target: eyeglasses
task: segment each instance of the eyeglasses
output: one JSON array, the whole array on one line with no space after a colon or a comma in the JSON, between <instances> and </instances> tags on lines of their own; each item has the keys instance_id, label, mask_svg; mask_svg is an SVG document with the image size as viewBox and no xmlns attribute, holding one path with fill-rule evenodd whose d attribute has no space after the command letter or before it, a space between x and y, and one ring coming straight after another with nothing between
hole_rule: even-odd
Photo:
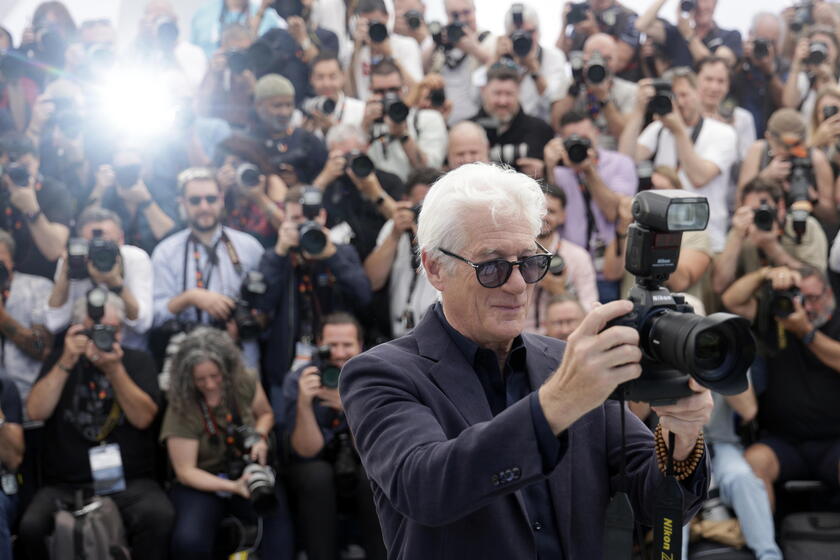
<instances>
[{"instance_id":1,"label":"eyeglasses","mask_svg":"<svg viewBox=\"0 0 840 560\"><path fill-rule=\"evenodd\" d=\"M205 196L191 196L187 198L188 203L193 206L199 206L202 200L206 201L210 206L217 203L219 199L219 195L207 195Z\"/></svg>"},{"instance_id":2,"label":"eyeglasses","mask_svg":"<svg viewBox=\"0 0 840 560\"><path fill-rule=\"evenodd\" d=\"M825 286L822 291L818 294L802 294L803 302L814 304L819 303L820 299L825 295L827 291L827 289Z\"/></svg>"},{"instance_id":3,"label":"eyeglasses","mask_svg":"<svg viewBox=\"0 0 840 560\"><path fill-rule=\"evenodd\" d=\"M444 254L462 261L468 264L475 269L477 279L480 285L487 288L496 288L505 284L510 277L514 266L519 266L520 272L526 283L532 284L541 280L548 271L552 254L537 242L537 246L544 252L512 262L504 259L496 259L475 263L461 256L441 248L439 250Z\"/></svg>"}]
</instances>

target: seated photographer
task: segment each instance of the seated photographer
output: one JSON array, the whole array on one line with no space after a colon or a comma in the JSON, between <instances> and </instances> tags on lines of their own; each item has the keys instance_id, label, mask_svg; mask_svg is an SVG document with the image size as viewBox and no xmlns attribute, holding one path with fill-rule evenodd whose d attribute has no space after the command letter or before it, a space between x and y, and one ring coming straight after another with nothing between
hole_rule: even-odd
<instances>
[{"instance_id":1,"label":"seated photographer","mask_svg":"<svg viewBox=\"0 0 840 560\"><path fill-rule=\"evenodd\" d=\"M33 560L48 559L47 538L53 531L54 514L60 504L73 509L77 489L87 498L93 495L108 495L119 508L133 558L166 558L174 514L170 503L154 478L156 437L150 428L158 412L160 397L154 361L147 353L121 347L121 329L124 319L124 304L117 295L95 287L87 297L76 301L73 312L74 323L46 361L25 405L30 420L45 421L45 443L41 458L45 486L41 487L24 513L20 525L20 538L27 557ZM118 467L119 474L99 468L103 463Z\"/></svg>"},{"instance_id":2,"label":"seated photographer","mask_svg":"<svg viewBox=\"0 0 840 560\"><path fill-rule=\"evenodd\" d=\"M572 80L567 91L553 103L551 111L551 122L556 131L560 129L559 121L563 115L572 110L589 114L599 132L599 147L606 149L615 150L629 114L632 110L637 89L637 85L614 75L618 64L616 40L602 32L589 37L583 46L583 52L578 51L569 55L572 69Z\"/></svg>"},{"instance_id":3,"label":"seated photographer","mask_svg":"<svg viewBox=\"0 0 840 560\"><path fill-rule=\"evenodd\" d=\"M406 86L410 88L423 77L423 64L419 45L414 39L393 33L388 11L388 5L382 0L359 0L355 5L355 28L352 33L354 46L347 70L350 79L349 90L353 96L366 102L373 91L371 80L371 70L383 60L389 60L397 66Z\"/></svg>"},{"instance_id":4,"label":"seated photographer","mask_svg":"<svg viewBox=\"0 0 840 560\"><path fill-rule=\"evenodd\" d=\"M261 558L292 559L293 535L282 485L275 480L273 452L268 445L274 424L274 416L259 379L244 366L238 349L227 334L216 329L200 327L188 334L182 341L172 362L168 405L159 439L165 442L176 479L169 493L176 513L170 552L173 558L213 560L221 555L213 536L222 533L220 525L225 516L232 515L247 523L260 525L262 538L258 548Z\"/></svg>"},{"instance_id":5,"label":"seated photographer","mask_svg":"<svg viewBox=\"0 0 840 560\"><path fill-rule=\"evenodd\" d=\"M545 321L544 332L545 336L567 341L572 332L576 330L586 316L586 312L578 299L573 294L567 293L564 293L553 296L549 299L545 315Z\"/></svg>"},{"instance_id":6,"label":"seated photographer","mask_svg":"<svg viewBox=\"0 0 840 560\"><path fill-rule=\"evenodd\" d=\"M764 483L772 506L774 502L773 484L793 479L819 479L834 489L838 489L838 465L840 461L840 409L837 404L840 387L840 315L836 312L835 297L824 275L810 266L797 269L763 267L736 280L722 296L723 304L730 310L749 319L771 352L766 361L766 388L759 397L758 419L760 430L759 441L746 449L746 458L755 473Z\"/></svg>"},{"instance_id":7,"label":"seated photographer","mask_svg":"<svg viewBox=\"0 0 840 560\"><path fill-rule=\"evenodd\" d=\"M376 168L367 153L369 149L368 137L361 128L341 124L331 128L326 140L329 151L329 159L312 185L323 191L323 202L328 218L327 224L336 236L340 232L341 243L353 244L362 262L375 247L378 234L385 221L391 217L396 207L394 201L402 198L405 186L396 175Z\"/></svg>"},{"instance_id":8,"label":"seated photographer","mask_svg":"<svg viewBox=\"0 0 840 560\"><path fill-rule=\"evenodd\" d=\"M462 121L453 126L449 132L448 140L447 169L452 170L465 164L477 162L489 163L489 143L486 132L482 127L471 121Z\"/></svg>"},{"instance_id":9,"label":"seated photographer","mask_svg":"<svg viewBox=\"0 0 840 560\"><path fill-rule=\"evenodd\" d=\"M309 560L334 560L337 556L338 500L351 501L355 506L367 559L374 560L387 558L371 492L371 486L353 446L338 389L339 371L349 359L361 353L363 336L359 322L347 313L335 313L325 318L318 337L319 353L310 363L288 375L283 385L286 419L285 424L292 456L289 474L299 517L304 549Z\"/></svg>"},{"instance_id":10,"label":"seated photographer","mask_svg":"<svg viewBox=\"0 0 840 560\"><path fill-rule=\"evenodd\" d=\"M287 193L285 219L280 228L276 244L262 254L258 269L269 282L259 308L272 318L264 362L264 377L271 386L279 388L295 359L308 360L314 351L312 345L320 323L325 315L336 310L359 311L371 300L370 285L354 248L350 245L334 242L330 230L326 229L327 213L321 205L320 192L312 187L294 187ZM285 418L278 411L278 422ZM272 398L275 407L280 404L277 399Z\"/></svg>"},{"instance_id":11,"label":"seated photographer","mask_svg":"<svg viewBox=\"0 0 840 560\"><path fill-rule=\"evenodd\" d=\"M315 178L325 163L327 155L323 142L311 133L293 124L292 119L295 108L295 89L288 79L276 74L268 74L261 77L256 84L254 94L255 119L249 133L257 141L266 147L266 157L276 166L287 185L292 186L298 182L309 183ZM293 172L298 180L290 180L283 173Z\"/></svg>"},{"instance_id":12,"label":"seated photographer","mask_svg":"<svg viewBox=\"0 0 840 560\"><path fill-rule=\"evenodd\" d=\"M495 56L492 62L497 62L504 58L515 62L521 75L519 99L525 113L549 122L552 103L566 91L569 85L566 57L564 53L553 45L549 46L540 43L539 15L533 6L514 2L505 14L505 35L497 38Z\"/></svg>"},{"instance_id":13,"label":"seated photographer","mask_svg":"<svg viewBox=\"0 0 840 560\"><path fill-rule=\"evenodd\" d=\"M339 123L357 126L362 126L366 105L361 100L348 96L344 92L346 77L338 57L335 53L326 52L318 55L311 63L310 83L316 97L305 100L302 106L302 111L306 119L302 126L323 140L331 128Z\"/></svg>"},{"instance_id":14,"label":"seated photographer","mask_svg":"<svg viewBox=\"0 0 840 560\"><path fill-rule=\"evenodd\" d=\"M212 324L228 330L234 339L242 345L245 361L249 368L259 370L259 348L256 339L243 340L240 336L235 311L244 288L243 281L248 273L256 269L263 250L259 242L250 235L221 225L221 217L224 209L221 189L212 170L203 168L189 168L179 175L180 202L188 227L170 236L158 245L152 255L154 278L153 300L154 312L153 326L169 334L186 331L196 324Z\"/></svg>"},{"instance_id":15,"label":"seated photographer","mask_svg":"<svg viewBox=\"0 0 840 560\"><path fill-rule=\"evenodd\" d=\"M710 236L712 252L718 252L723 249L727 229L729 180L730 170L737 156L737 135L732 127L714 119L703 119L703 109L697 89L697 75L688 68L674 68L665 79L670 85L658 83L655 88L653 80L640 81L635 107L620 139L620 152L633 156L636 162L650 161L654 167L665 166L676 169L683 189L707 198L710 206L710 218L707 230ZM654 120L646 125L651 114Z\"/></svg>"},{"instance_id":16,"label":"seated photographer","mask_svg":"<svg viewBox=\"0 0 840 560\"><path fill-rule=\"evenodd\" d=\"M267 159L261 146L252 139L241 135L233 135L219 144L216 149L215 161L217 169L216 177L224 195L225 211L223 225L253 235L265 247L271 246L276 240L277 230L283 220L283 203L288 188Z\"/></svg>"},{"instance_id":17,"label":"seated photographer","mask_svg":"<svg viewBox=\"0 0 840 560\"><path fill-rule=\"evenodd\" d=\"M804 217L797 213L794 217L788 209L779 182L769 179L764 179L759 175L744 185L741 194L741 206L734 214L724 250L717 256L713 273L713 286L716 293L723 293L736 279L763 266L797 268L803 265L809 265L825 273L828 247L825 234L816 219L809 215L804 216L805 233L798 242L795 230L799 227L795 223Z\"/></svg>"},{"instance_id":18,"label":"seated photographer","mask_svg":"<svg viewBox=\"0 0 840 560\"><path fill-rule=\"evenodd\" d=\"M6 231L0 230L0 369L10 382L14 382L17 392L24 402L37 378L43 362L52 349L53 337L47 328L47 299L53 284L45 278L31 275L16 270L13 258L15 251L15 241Z\"/></svg>"},{"instance_id":19,"label":"seated photographer","mask_svg":"<svg viewBox=\"0 0 840 560\"><path fill-rule=\"evenodd\" d=\"M152 252L159 241L176 229L176 215L175 199L157 188L150 188L148 181L153 181L150 170L139 150L128 146L119 146L114 153L112 165L101 165L95 175L95 183L88 200L88 205L101 207L117 214L124 225L124 236L130 244L138 247L148 253Z\"/></svg>"},{"instance_id":20,"label":"seated photographer","mask_svg":"<svg viewBox=\"0 0 840 560\"><path fill-rule=\"evenodd\" d=\"M0 187L2 202L0 226L12 235L16 243L15 264L19 272L52 278L55 270L55 264L67 242L72 214L73 204L70 195L62 184L40 175L38 153L33 143L21 134L13 132L0 137Z\"/></svg>"},{"instance_id":21,"label":"seated photographer","mask_svg":"<svg viewBox=\"0 0 840 560\"><path fill-rule=\"evenodd\" d=\"M556 296L566 294L573 296L585 310L590 310L599 300L595 271L591 256L583 247L562 237L560 232L564 230L567 218L566 207L566 193L560 188L550 184L542 185L547 210L537 242L550 253L552 257L548 272L536 286L529 308L525 326L527 331L546 334L549 302Z\"/></svg>"},{"instance_id":22,"label":"seated photographer","mask_svg":"<svg viewBox=\"0 0 840 560\"><path fill-rule=\"evenodd\" d=\"M803 115L809 115L813 111L816 95L823 87L838 85L838 41L835 27L824 25L812 25L805 33L796 35L797 39L791 59L791 63L783 89L782 106L797 110Z\"/></svg>"},{"instance_id":23,"label":"seated photographer","mask_svg":"<svg viewBox=\"0 0 840 560\"><path fill-rule=\"evenodd\" d=\"M79 217L76 223L77 238L71 239L68 250L59 262L46 313L46 327L53 333L58 333L70 326L73 304L95 286L100 286L118 295L125 306L126 317L123 325L122 346L139 350L146 350L146 333L151 326L153 317L152 294L152 267L149 255L140 248L125 244L121 220L116 214L103 208L88 207Z\"/></svg>"},{"instance_id":24,"label":"seated photographer","mask_svg":"<svg viewBox=\"0 0 840 560\"><path fill-rule=\"evenodd\" d=\"M432 304L437 300L437 291L428 281L417 260L416 251L416 221L426 194L431 186L443 174L436 169L426 168L412 173L407 182L407 199L397 202L397 209L392 219L388 220L379 232L376 249L364 260L364 269L374 292L387 287L390 305L391 337L396 338L404 334L418 323Z\"/></svg>"},{"instance_id":25,"label":"seated photographer","mask_svg":"<svg viewBox=\"0 0 840 560\"><path fill-rule=\"evenodd\" d=\"M620 195L631 196L636 193L638 181L632 159L618 152L597 147L600 135L589 114L571 110L560 119L561 138L552 139L544 148L545 165L549 172L549 182L557 185L565 193L563 238L587 250L593 262L598 280L598 299L603 303L619 298L617 283L605 280L603 273L604 252L607 244L612 240ZM582 302L588 306L587 294L579 293Z\"/></svg>"},{"instance_id":26,"label":"seated photographer","mask_svg":"<svg viewBox=\"0 0 840 560\"><path fill-rule=\"evenodd\" d=\"M425 167L441 167L446 153L447 135L446 124L441 113L430 109L409 108L404 101L406 89L400 68L389 58L371 67L370 83L371 93L367 100L362 127L370 136L369 156L377 168L395 174L404 182L413 170Z\"/></svg>"},{"instance_id":27,"label":"seated photographer","mask_svg":"<svg viewBox=\"0 0 840 560\"><path fill-rule=\"evenodd\" d=\"M469 119L483 127L490 143L490 161L509 165L535 179L541 179L546 175L542 158L543 147L554 136L554 132L546 122L536 117L528 115L524 112L519 102L520 78L517 66L510 60L504 59L491 65L487 72L486 84L481 88L481 97L482 105L480 111Z\"/></svg>"},{"instance_id":28,"label":"seated photographer","mask_svg":"<svg viewBox=\"0 0 840 560\"><path fill-rule=\"evenodd\" d=\"M17 509L18 505L16 473L23 459L25 444L22 426L23 420L22 403L14 382L2 372L0 376L0 479L2 483L0 490L0 559L7 560L12 560L12 530L17 518Z\"/></svg>"},{"instance_id":29,"label":"seated photographer","mask_svg":"<svg viewBox=\"0 0 840 560\"><path fill-rule=\"evenodd\" d=\"M792 210L803 210L813 214L824 227L837 223L836 197L837 189L833 181L831 166L825 154L820 150L806 147L806 123L801 114L792 109L780 109L770 117L764 139L758 140L751 146L742 164L738 182L739 191L751 180L756 177L778 181L782 184L787 207Z\"/></svg>"}]
</instances>

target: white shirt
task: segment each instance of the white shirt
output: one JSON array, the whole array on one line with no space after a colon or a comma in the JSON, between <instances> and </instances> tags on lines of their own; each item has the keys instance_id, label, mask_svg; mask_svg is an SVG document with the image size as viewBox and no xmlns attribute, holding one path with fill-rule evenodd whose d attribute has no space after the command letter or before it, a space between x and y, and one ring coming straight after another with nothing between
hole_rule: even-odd
<instances>
[{"instance_id":1,"label":"white shirt","mask_svg":"<svg viewBox=\"0 0 840 560\"><path fill-rule=\"evenodd\" d=\"M448 139L446 124L440 112L428 109L418 110L412 108L407 118L408 130L408 135L415 140L418 148L426 157L426 167L441 168L447 151ZM384 124L378 124L374 127L374 137L383 134L387 134L382 139L373 141L367 153L378 169L398 175L404 183L413 169L399 139L387 137L388 126Z\"/></svg>"},{"instance_id":2,"label":"white shirt","mask_svg":"<svg viewBox=\"0 0 840 560\"><path fill-rule=\"evenodd\" d=\"M707 197L710 208L710 217L707 230L710 237L712 250L716 253L722 251L725 244L728 217L727 198L730 170L737 156L737 139L735 131L731 126L713 119L705 118L694 148L698 156L713 163L721 172L703 187L695 187L688 178L683 169L679 169L679 177L685 190ZM663 128L661 122L657 121L644 128L637 142L653 151L657 149L657 138L659 138L654 167L663 165L678 169L678 162L675 139L670 131ZM694 128L689 128L689 136Z\"/></svg>"},{"instance_id":3,"label":"white shirt","mask_svg":"<svg viewBox=\"0 0 840 560\"><path fill-rule=\"evenodd\" d=\"M756 141L756 131L754 117L749 111L741 107L736 107L733 116L733 125L737 134L738 150L738 154L737 161L743 161L749 148Z\"/></svg>"},{"instance_id":4,"label":"white shirt","mask_svg":"<svg viewBox=\"0 0 840 560\"><path fill-rule=\"evenodd\" d=\"M153 317L152 294L152 269L150 257L143 249L130 245L124 245L119 248L124 270L124 286L131 292L138 304L138 316L135 320L124 319L122 346L140 350L147 348L145 334L151 326ZM57 333L68 327L71 323L73 306L77 299L84 297L93 286L92 280L88 278L80 280L70 280L67 301L60 307L46 307L46 326L50 332ZM61 258L57 263L55 278L57 283L63 266Z\"/></svg>"},{"instance_id":5,"label":"white shirt","mask_svg":"<svg viewBox=\"0 0 840 560\"><path fill-rule=\"evenodd\" d=\"M612 84L609 94L609 99L622 115L626 115L633 110L638 87L635 83L616 77L612 77ZM617 150L618 138L612 135L609 129L607 121L603 111L599 111L592 119L599 132L599 147L608 150ZM585 87L581 87L580 93L575 100L573 108L579 111L588 112L588 94ZM570 79L561 95L554 100L560 99L568 95L568 88L572 83Z\"/></svg>"},{"instance_id":6,"label":"white shirt","mask_svg":"<svg viewBox=\"0 0 840 560\"><path fill-rule=\"evenodd\" d=\"M439 292L431 285L422 269L419 271L414 289L409 300L409 289L415 273L412 269L411 256L411 246L407 235L402 235L397 243L397 249L390 273L389 294L392 334L394 338L402 336L408 332L403 322L403 312L407 309L413 313L415 325L419 323L431 305L439 299ZM377 248L381 246L390 235L393 229L393 220L388 220L380 230L377 240Z\"/></svg>"},{"instance_id":7,"label":"white shirt","mask_svg":"<svg viewBox=\"0 0 840 560\"><path fill-rule=\"evenodd\" d=\"M336 108L333 114L337 117L339 123L351 125L361 128L366 104L360 100L344 95L346 94L340 93L339 98L336 104ZM301 128L306 117L301 110L295 109L292 117L291 126L295 128ZM319 127L312 133L320 139L324 141L325 136Z\"/></svg>"},{"instance_id":8,"label":"white shirt","mask_svg":"<svg viewBox=\"0 0 840 560\"><path fill-rule=\"evenodd\" d=\"M424 78L420 48L415 39L391 33L389 37L393 58L398 61L403 68L416 83ZM358 98L365 102L370 94L370 74L372 65L369 46L363 46L357 55L353 70Z\"/></svg>"},{"instance_id":9,"label":"white shirt","mask_svg":"<svg viewBox=\"0 0 840 560\"><path fill-rule=\"evenodd\" d=\"M48 279L41 277L18 272L14 272L11 281L8 300L4 304L7 313L23 327L28 329L35 325L46 325L45 316L48 301L53 285ZM41 370L42 362L34 359L25 353L7 338L3 338L2 343L2 363L8 377L13 380L24 403Z\"/></svg>"}]
</instances>

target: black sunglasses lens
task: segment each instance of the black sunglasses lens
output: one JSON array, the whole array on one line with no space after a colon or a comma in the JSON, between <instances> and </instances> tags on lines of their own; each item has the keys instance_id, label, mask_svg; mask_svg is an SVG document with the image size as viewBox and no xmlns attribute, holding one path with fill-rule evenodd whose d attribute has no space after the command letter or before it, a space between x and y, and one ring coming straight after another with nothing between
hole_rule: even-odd
<instances>
[{"instance_id":1,"label":"black sunglasses lens","mask_svg":"<svg viewBox=\"0 0 840 560\"><path fill-rule=\"evenodd\" d=\"M535 283L542 279L548 270L550 263L550 257L545 255L536 255L523 259L523 260L520 266L520 271L526 283Z\"/></svg>"},{"instance_id":2,"label":"black sunglasses lens","mask_svg":"<svg viewBox=\"0 0 840 560\"><path fill-rule=\"evenodd\" d=\"M481 285L488 288L493 288L498 287L504 284L510 274L512 266L510 262L501 259L482 263L477 270L478 280Z\"/></svg>"},{"instance_id":3,"label":"black sunglasses lens","mask_svg":"<svg viewBox=\"0 0 840 560\"><path fill-rule=\"evenodd\" d=\"M211 196L206 196L205 199L206 200L208 204L215 204L218 200L218 196L214 195L209 195Z\"/></svg>"}]
</instances>

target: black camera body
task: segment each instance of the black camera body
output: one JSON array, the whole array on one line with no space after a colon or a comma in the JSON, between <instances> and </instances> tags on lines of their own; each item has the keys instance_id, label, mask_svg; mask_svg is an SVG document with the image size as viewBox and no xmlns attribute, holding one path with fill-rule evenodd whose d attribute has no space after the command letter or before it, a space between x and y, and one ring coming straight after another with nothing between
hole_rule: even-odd
<instances>
[{"instance_id":1,"label":"black camera body","mask_svg":"<svg viewBox=\"0 0 840 560\"><path fill-rule=\"evenodd\" d=\"M671 83L667 80L655 79L652 84L654 88L655 92L653 96L650 100L647 107L647 112L653 115L663 116L673 111L673 92Z\"/></svg>"},{"instance_id":2,"label":"black camera body","mask_svg":"<svg viewBox=\"0 0 840 560\"><path fill-rule=\"evenodd\" d=\"M525 57L531 50L533 46L533 35L531 31L517 29L509 36L512 43L512 48L515 55L521 58Z\"/></svg>"},{"instance_id":3,"label":"black camera body","mask_svg":"<svg viewBox=\"0 0 840 560\"><path fill-rule=\"evenodd\" d=\"M327 244L327 238L321 225L316 220L322 207L322 194L320 190L315 187L306 187L301 198L301 203L306 221L298 226L299 235L299 242L298 249L313 255L317 255L324 251Z\"/></svg>"},{"instance_id":4,"label":"black camera body","mask_svg":"<svg viewBox=\"0 0 840 560\"><path fill-rule=\"evenodd\" d=\"M565 22L569 25L575 25L587 20L587 15L590 9L589 3L585 1L581 2L572 2Z\"/></svg>"},{"instance_id":5,"label":"black camera body","mask_svg":"<svg viewBox=\"0 0 840 560\"><path fill-rule=\"evenodd\" d=\"M317 366L319 370L318 374L321 381L321 386L325 388L334 389L338 388L340 374L341 368L332 363L331 352L330 347L326 345L318 347L318 362Z\"/></svg>"},{"instance_id":6,"label":"black camera body","mask_svg":"<svg viewBox=\"0 0 840 560\"><path fill-rule=\"evenodd\" d=\"M254 315L253 311L260 308L260 298L267 292L267 287L263 273L256 270L247 272L242 281L239 297L235 301L235 306L233 312L233 318L237 326L239 337L243 340L249 340L256 339L263 332L263 326Z\"/></svg>"},{"instance_id":7,"label":"black camera body","mask_svg":"<svg viewBox=\"0 0 840 560\"><path fill-rule=\"evenodd\" d=\"M384 23L378 22L371 22L368 29L368 33L370 40L374 43L381 43L388 39L389 33L387 27Z\"/></svg>"},{"instance_id":8,"label":"black camera body","mask_svg":"<svg viewBox=\"0 0 840 560\"><path fill-rule=\"evenodd\" d=\"M681 294L673 294L662 285L677 268L683 231L705 230L709 216L708 200L680 190L648 190L635 195L632 205L633 222L627 231L626 270L637 277L628 299L634 303L633 311L608 323L607 328L618 325L631 327L639 331L642 373L640 377L620 385L613 397L665 405L692 394L688 381L691 376L703 386L726 395L738 394L747 388L746 372L755 355L755 344L747 319L726 313L716 313L706 317L696 316Z\"/></svg>"},{"instance_id":9,"label":"black camera body","mask_svg":"<svg viewBox=\"0 0 840 560\"><path fill-rule=\"evenodd\" d=\"M826 61L828 56L828 47L823 41L812 41L809 46L809 50L804 62L809 65L819 65Z\"/></svg>"},{"instance_id":10,"label":"black camera body","mask_svg":"<svg viewBox=\"0 0 840 560\"><path fill-rule=\"evenodd\" d=\"M243 73L246 70L250 68L251 64L249 59L247 50L230 50L225 53L227 64L229 69L232 74L239 75Z\"/></svg>"},{"instance_id":11,"label":"black camera body","mask_svg":"<svg viewBox=\"0 0 840 560\"><path fill-rule=\"evenodd\" d=\"M760 204L759 208L754 211L754 223L757 228L763 231L772 231L773 225L777 220L777 210L775 206L772 206L765 201Z\"/></svg>"},{"instance_id":12,"label":"black camera body","mask_svg":"<svg viewBox=\"0 0 840 560\"><path fill-rule=\"evenodd\" d=\"M407 118L409 113L409 109L398 94L391 92L384 94L382 101L383 107L383 113L396 123L403 123Z\"/></svg>"},{"instance_id":13,"label":"black camera body","mask_svg":"<svg viewBox=\"0 0 840 560\"><path fill-rule=\"evenodd\" d=\"M597 51L592 53L590 57L584 73L586 82L590 84L597 85L602 83L609 76L609 72L602 55Z\"/></svg>"},{"instance_id":14,"label":"black camera body","mask_svg":"<svg viewBox=\"0 0 840 560\"><path fill-rule=\"evenodd\" d=\"M346 168L349 168L358 178L364 178L370 175L374 171L375 166L369 156L357 150L354 150L345 154Z\"/></svg>"},{"instance_id":15,"label":"black camera body","mask_svg":"<svg viewBox=\"0 0 840 560\"><path fill-rule=\"evenodd\" d=\"M580 164L588 158L588 151L592 148L592 144L589 138L576 134L572 134L565 139L563 143L566 152L571 163L576 164Z\"/></svg>"},{"instance_id":16,"label":"black camera body","mask_svg":"<svg viewBox=\"0 0 840 560\"><path fill-rule=\"evenodd\" d=\"M804 27L814 24L813 9L813 3L810 1L805 1L796 6L795 5L793 19L789 25L791 30L798 33L803 30Z\"/></svg>"},{"instance_id":17,"label":"black camera body","mask_svg":"<svg viewBox=\"0 0 840 560\"><path fill-rule=\"evenodd\" d=\"M768 307L773 316L780 318L785 318L791 315L795 310L795 301L801 301L801 291L796 287L792 287L786 290L773 290L771 286Z\"/></svg>"},{"instance_id":18,"label":"black camera body","mask_svg":"<svg viewBox=\"0 0 840 560\"><path fill-rule=\"evenodd\" d=\"M415 30L419 29L423 22L423 15L419 11L415 10L408 10L404 15L406 22L410 29Z\"/></svg>"},{"instance_id":19,"label":"black camera body","mask_svg":"<svg viewBox=\"0 0 840 560\"><path fill-rule=\"evenodd\" d=\"M116 340L116 330L114 326L100 324L96 324L89 328L81 332L91 340L98 350L105 352L111 352L113 349L113 345Z\"/></svg>"},{"instance_id":20,"label":"black camera body","mask_svg":"<svg viewBox=\"0 0 840 560\"><path fill-rule=\"evenodd\" d=\"M247 484L250 495L250 501L256 513L261 516L269 514L277 508L277 501L275 491L276 477L272 467L261 465L250 458L251 448L263 439L253 427L244 425L236 428L234 440L236 447L240 453L240 457L228 466L228 475L231 480L236 480L245 474L249 475Z\"/></svg>"},{"instance_id":21,"label":"black camera body","mask_svg":"<svg viewBox=\"0 0 840 560\"><path fill-rule=\"evenodd\" d=\"M93 231L94 238L89 241L83 238L71 238L68 243L67 253L69 278L73 280L81 280L89 277L87 266L89 262L99 272L106 273L112 270L116 264L119 256L119 247L113 242L102 237L102 231L97 229Z\"/></svg>"},{"instance_id":22,"label":"black camera body","mask_svg":"<svg viewBox=\"0 0 840 560\"><path fill-rule=\"evenodd\" d=\"M238 184L242 187L249 189L259 186L260 182L261 173L259 169L256 165L247 162L239 165L236 170L236 179Z\"/></svg>"},{"instance_id":23,"label":"black camera body","mask_svg":"<svg viewBox=\"0 0 840 560\"><path fill-rule=\"evenodd\" d=\"M764 39L758 38L753 41L753 55L755 59L763 59L769 56L770 52L770 41Z\"/></svg>"},{"instance_id":24,"label":"black camera body","mask_svg":"<svg viewBox=\"0 0 840 560\"><path fill-rule=\"evenodd\" d=\"M445 34L445 45L450 48L454 48L461 39L466 35L465 24L459 21L456 21L445 26L444 30Z\"/></svg>"}]
</instances>

